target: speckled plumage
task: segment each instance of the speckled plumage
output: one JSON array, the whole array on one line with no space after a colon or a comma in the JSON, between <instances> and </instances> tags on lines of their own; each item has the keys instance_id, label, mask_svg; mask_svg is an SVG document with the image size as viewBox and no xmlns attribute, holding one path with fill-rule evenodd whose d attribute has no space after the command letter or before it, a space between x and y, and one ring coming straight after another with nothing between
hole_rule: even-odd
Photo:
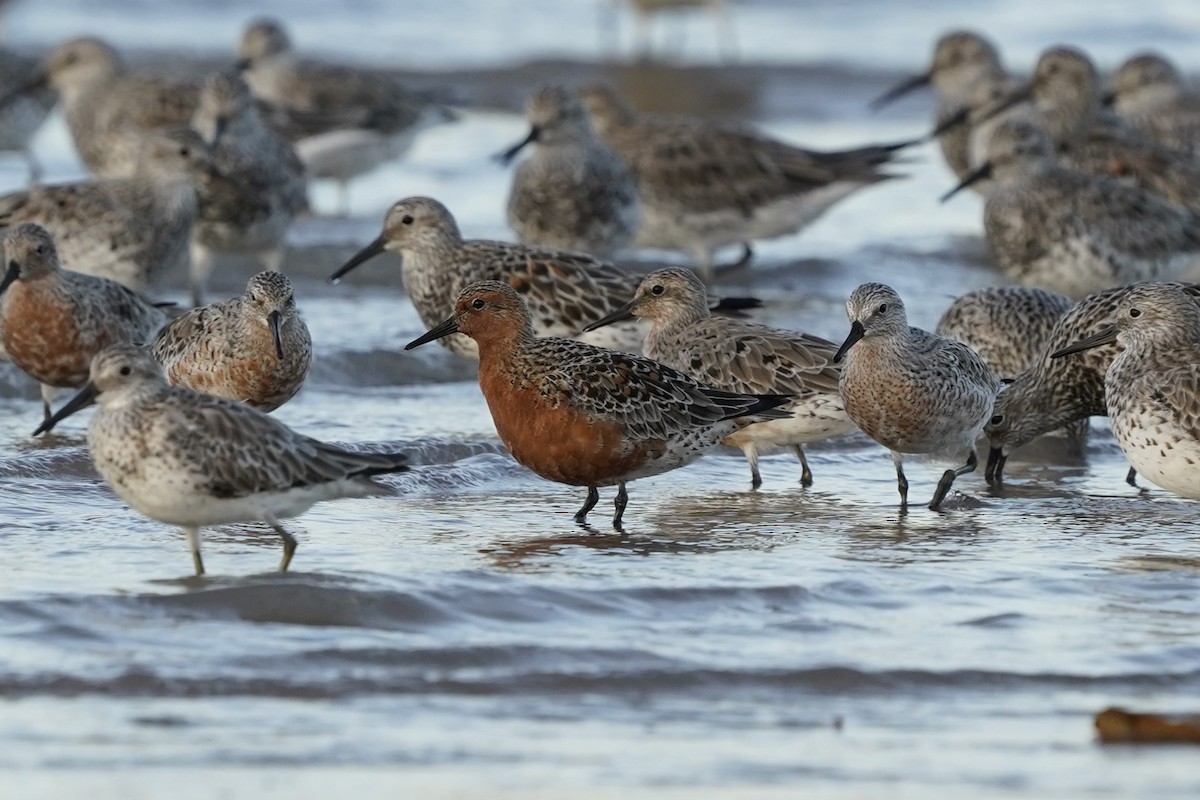
<instances>
[{"instance_id":1,"label":"speckled plumage","mask_svg":"<svg viewBox=\"0 0 1200 800\"><path fill-rule=\"evenodd\" d=\"M62 260L68 269L114 280L139 292L155 283L160 276L183 268L188 258L187 244L197 215L196 182L212 168L204 144L196 133L186 128L172 128L148 134L143 141L142 157L134 177L123 179L107 179L38 187L0 197L0 226L8 227L24 222L35 222L49 230L55 238Z\"/></svg>"},{"instance_id":2,"label":"speckled plumage","mask_svg":"<svg viewBox=\"0 0 1200 800\"><path fill-rule=\"evenodd\" d=\"M608 86L594 85L582 89L579 94L597 137L630 165L636 182L642 215L634 245L689 252L708 281L712 280L714 250L722 246L785 236L803 229L838 201L861 188L895 176L879 171L902 145L869 146L852 150L825 152L802 149L760 134L752 129L683 118L638 114Z\"/></svg>"},{"instance_id":3,"label":"speckled plumage","mask_svg":"<svg viewBox=\"0 0 1200 800\"><path fill-rule=\"evenodd\" d=\"M48 88L26 89L38 77L38 63L34 60L8 50L0 49L0 95L6 98L0 106L0 151L20 152L28 165L30 182L35 184L41 177L41 167L30 149L30 140L46 120L55 103L54 94Z\"/></svg>"},{"instance_id":4,"label":"speckled plumage","mask_svg":"<svg viewBox=\"0 0 1200 800\"><path fill-rule=\"evenodd\" d=\"M42 384L43 410L49 416L49 400L54 388L77 388L86 383L89 363L93 355L110 344L122 342L147 343L167 321L167 315L150 302L114 281L61 269L54 242L47 230L29 222L8 230L4 240L6 270L0 288L0 341L8 359Z\"/></svg>"},{"instance_id":5,"label":"speckled plumage","mask_svg":"<svg viewBox=\"0 0 1200 800\"><path fill-rule=\"evenodd\" d=\"M1190 90L1175 66L1163 57L1154 53L1142 53L1130 58L1119 67L1111 81L1113 108L1127 124L1166 147L1189 154L1194 157L1200 156L1200 93Z\"/></svg>"},{"instance_id":6,"label":"speckled plumage","mask_svg":"<svg viewBox=\"0 0 1200 800\"><path fill-rule=\"evenodd\" d=\"M1115 324L1080 343L1076 347L1091 347L1115 341L1121 349L1106 371L1104 379L1105 405L1115 439L1137 472L1153 483L1190 499L1200 499L1200 311L1195 296L1180 287L1162 284L1133 287L1120 298L1114 313ZM1065 360L1078 356L1058 354Z\"/></svg>"},{"instance_id":7,"label":"speckled plumage","mask_svg":"<svg viewBox=\"0 0 1200 800\"><path fill-rule=\"evenodd\" d=\"M1084 173L1056 163L1049 140L1035 125L1017 118L998 125L988 146L986 165L996 183L985 204L984 223L988 243L1001 269L1015 282L1061 292L1076 299L1109 287L1141 281L1176 278L1200 262L1200 216L1146 192L1105 177Z\"/></svg>"},{"instance_id":8,"label":"speckled plumage","mask_svg":"<svg viewBox=\"0 0 1200 800\"><path fill-rule=\"evenodd\" d=\"M943 454L966 457L966 466L945 472L929 507L937 509L957 476L974 470L977 462L974 444L990 414L1001 381L975 352L963 344L908 325L903 302L892 288L878 283L865 283L853 291L846 305L852 332L836 354L845 360L839 386L846 413L869 437L890 450L896 468L902 508L907 504L907 482L902 471L902 454Z\"/></svg>"},{"instance_id":9,"label":"speckled plumage","mask_svg":"<svg viewBox=\"0 0 1200 800\"><path fill-rule=\"evenodd\" d=\"M401 254L403 284L425 326L432 327L451 314L461 289L476 281L499 280L519 291L531 315L533 328L538 335L570 337L628 352L641 352L645 327L635 322L626 322L591 333L582 333L585 325L609 313L633 297L640 279L605 261L584 254L495 241L463 239L451 212L437 200L421 197L412 197L396 202L386 214L382 235L352 258L335 275L335 279L384 250ZM455 334L440 339L443 345L459 355L478 358L477 344L465 335Z\"/></svg>"},{"instance_id":10,"label":"speckled plumage","mask_svg":"<svg viewBox=\"0 0 1200 800\"><path fill-rule=\"evenodd\" d=\"M137 168L142 136L148 131L166 126L187 124L196 105L199 87L193 83L167 80L156 76L127 74L116 50L99 39L84 37L61 43L49 53L42 68L46 84L58 92L60 105L80 158L95 175L107 178L130 177Z\"/></svg>"},{"instance_id":11,"label":"speckled plumage","mask_svg":"<svg viewBox=\"0 0 1200 800\"><path fill-rule=\"evenodd\" d=\"M318 501L385 493L387 488L370 480L371 476L407 470L404 455L357 453L298 434L280 422L248 406L168 384L151 354L144 348L118 344L100 352L91 363L89 385L38 431L45 430L96 399L99 406L88 426L88 444L95 467L111 488L137 511L153 519L186 528L196 573L203 574L199 534L201 526L250 521L266 522L282 539L285 547L280 569L285 572L296 547L296 541L278 521L299 514Z\"/></svg>"},{"instance_id":12,"label":"speckled plumage","mask_svg":"<svg viewBox=\"0 0 1200 800\"><path fill-rule=\"evenodd\" d=\"M704 286L693 273L673 267L648 274L642 281L632 301L601 320L600 325L632 315L651 321L645 344L644 356L676 369L709 386L743 394L777 393L790 395L795 399L780 409L789 412L789 418L762 422L736 431L725 438L724 443L742 449L751 468L753 486L761 485L757 454L772 447L787 446L794 448L803 465L802 483L809 486L813 480L801 445L855 430L855 426L846 415L838 391L839 369L831 361L838 346L815 336L712 315Z\"/></svg>"},{"instance_id":13,"label":"speckled plumage","mask_svg":"<svg viewBox=\"0 0 1200 800\"><path fill-rule=\"evenodd\" d=\"M575 518L582 522L597 500L599 486L619 485L613 526L619 529L626 499L625 482L661 473L687 464L742 426L758 421L787 416L775 408L790 399L779 395L751 396L710 388L682 373L653 361L569 339L535 336L529 313L519 295L507 283L484 281L467 286L458 296L453 316L407 346L406 350L458 330L474 339L480 350L479 382L500 437L517 461L548 480L589 488L588 500Z\"/></svg>"},{"instance_id":14,"label":"speckled plumage","mask_svg":"<svg viewBox=\"0 0 1200 800\"><path fill-rule=\"evenodd\" d=\"M218 253L255 253L266 268L278 270L283 262L283 237L294 218L308 208L304 168L292 147L263 124L255 101L244 81L231 72L217 72L206 78L191 125L209 145L214 165L224 175L237 176L237 184L226 181L203 181L199 187L199 216L192 235L192 279L193 303L200 304L205 282Z\"/></svg>"},{"instance_id":15,"label":"speckled plumage","mask_svg":"<svg viewBox=\"0 0 1200 800\"><path fill-rule=\"evenodd\" d=\"M295 305L291 282L282 273L267 271L253 276L248 283L244 294L223 302L193 309L174 320L158 334L151 348L170 383L247 404L265 412L273 411L294 396L300 389L310 369L313 357L311 336Z\"/></svg>"},{"instance_id":16,"label":"speckled plumage","mask_svg":"<svg viewBox=\"0 0 1200 800\"><path fill-rule=\"evenodd\" d=\"M1094 333L1112 322L1117 306L1135 287L1120 287L1096 293L1080 301L1060 318L1029 367L1003 388L997 397L992 415L984 429L991 445L988 470L990 479L1002 480L1004 463L1012 452L1043 434L1072 422L1106 414L1104 375L1119 351L1116 345L1093 348L1071 358L1051 359L1050 354ZM1163 284L1183 291L1200 303L1200 286L1188 284Z\"/></svg>"},{"instance_id":17,"label":"speckled plumage","mask_svg":"<svg viewBox=\"0 0 1200 800\"><path fill-rule=\"evenodd\" d=\"M285 112L284 119L273 121L271 126L293 143L311 178L334 178L341 187L343 207L347 204L346 182L404 154L420 130L455 118L446 108L400 85L395 79L379 72L298 59L283 26L274 19L257 19L247 26L238 45L239 64L246 82L257 97Z\"/></svg>"},{"instance_id":18,"label":"speckled plumage","mask_svg":"<svg viewBox=\"0 0 1200 800\"><path fill-rule=\"evenodd\" d=\"M593 137L584 109L576 97L562 87L553 86L536 89L526 105L526 117L532 127L528 139L504 155L511 158L526 144L533 144L533 152L516 166L507 202L507 222L522 243L583 252L606 259L632 242L639 226L640 212L634 176L623 160Z\"/></svg>"}]
</instances>

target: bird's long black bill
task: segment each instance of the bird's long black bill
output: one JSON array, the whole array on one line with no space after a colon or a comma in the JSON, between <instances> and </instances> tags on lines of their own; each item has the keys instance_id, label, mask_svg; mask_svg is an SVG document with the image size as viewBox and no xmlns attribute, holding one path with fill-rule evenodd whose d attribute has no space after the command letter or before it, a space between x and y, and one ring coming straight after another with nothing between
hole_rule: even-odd
<instances>
[{"instance_id":1,"label":"bird's long black bill","mask_svg":"<svg viewBox=\"0 0 1200 800\"><path fill-rule=\"evenodd\" d=\"M273 310L267 316L267 322L271 332L277 357L281 359L284 357L284 351L281 333L281 315L279 311Z\"/></svg>"},{"instance_id":2,"label":"bird's long black bill","mask_svg":"<svg viewBox=\"0 0 1200 800\"><path fill-rule=\"evenodd\" d=\"M16 99L29 93L43 89L48 86L48 77L45 73L40 73L29 81L12 89L8 92L0 96L0 109L6 108Z\"/></svg>"},{"instance_id":3,"label":"bird's long black bill","mask_svg":"<svg viewBox=\"0 0 1200 800\"><path fill-rule=\"evenodd\" d=\"M970 110L965 106L958 109L950 115L938 123L932 132L929 138L934 139L951 130L968 122L970 114Z\"/></svg>"},{"instance_id":4,"label":"bird's long black bill","mask_svg":"<svg viewBox=\"0 0 1200 800\"><path fill-rule=\"evenodd\" d=\"M2 279L0 279L0 296L4 293L10 285L18 279L20 271L17 261L10 261Z\"/></svg>"},{"instance_id":5,"label":"bird's long black bill","mask_svg":"<svg viewBox=\"0 0 1200 800\"><path fill-rule=\"evenodd\" d=\"M458 332L457 317L450 317L421 336L407 344L404 348L407 351L415 348L427 343Z\"/></svg>"},{"instance_id":6,"label":"bird's long black bill","mask_svg":"<svg viewBox=\"0 0 1200 800\"><path fill-rule=\"evenodd\" d=\"M522 150L528 145L536 141L538 137L538 129L534 126L530 131L526 138L509 148L497 154L493 157L502 164L507 165L511 163L519 153Z\"/></svg>"},{"instance_id":7,"label":"bird's long black bill","mask_svg":"<svg viewBox=\"0 0 1200 800\"><path fill-rule=\"evenodd\" d=\"M583 328L583 332L588 332L634 317L633 309L634 305L634 300L616 309L607 315L589 324Z\"/></svg>"},{"instance_id":8,"label":"bird's long black bill","mask_svg":"<svg viewBox=\"0 0 1200 800\"><path fill-rule=\"evenodd\" d=\"M856 320L852 322L850 332L847 337L833 357L834 363L840 363L843 359L847 351L865 335L865 329L861 322Z\"/></svg>"},{"instance_id":9,"label":"bird's long black bill","mask_svg":"<svg viewBox=\"0 0 1200 800\"><path fill-rule=\"evenodd\" d=\"M977 124L985 122L994 118L1009 109L1023 102L1031 101L1033 92L1031 85L1027 85L1019 89L997 104L985 110L977 120Z\"/></svg>"},{"instance_id":10,"label":"bird's long black bill","mask_svg":"<svg viewBox=\"0 0 1200 800\"><path fill-rule=\"evenodd\" d=\"M381 235L354 255L327 280L332 283L336 283L347 273L381 253L385 250L386 239Z\"/></svg>"},{"instance_id":11,"label":"bird's long black bill","mask_svg":"<svg viewBox=\"0 0 1200 800\"><path fill-rule=\"evenodd\" d=\"M940 197L940 202L944 203L962 190L982 180L990 178L993 173L993 168L991 162L986 162L966 175L957 185Z\"/></svg>"},{"instance_id":12,"label":"bird's long black bill","mask_svg":"<svg viewBox=\"0 0 1200 800\"><path fill-rule=\"evenodd\" d=\"M931 77L929 73L924 73L906 79L872 101L869 106L872 111L877 111L915 90L931 84Z\"/></svg>"},{"instance_id":13,"label":"bird's long black bill","mask_svg":"<svg viewBox=\"0 0 1200 800\"><path fill-rule=\"evenodd\" d=\"M60 421L93 404L99 392L94 383L88 382L82 389L54 414L39 425L32 435L36 436L51 431Z\"/></svg>"},{"instance_id":14,"label":"bird's long black bill","mask_svg":"<svg viewBox=\"0 0 1200 800\"><path fill-rule=\"evenodd\" d=\"M1117 339L1117 329L1115 325L1111 325L1091 336L1051 353L1050 357L1055 359L1104 345L1116 343Z\"/></svg>"},{"instance_id":15,"label":"bird's long black bill","mask_svg":"<svg viewBox=\"0 0 1200 800\"><path fill-rule=\"evenodd\" d=\"M989 451L985 472L985 479L988 485L997 485L1003 482L1003 472L1007 457L1001 448L993 447Z\"/></svg>"}]
</instances>

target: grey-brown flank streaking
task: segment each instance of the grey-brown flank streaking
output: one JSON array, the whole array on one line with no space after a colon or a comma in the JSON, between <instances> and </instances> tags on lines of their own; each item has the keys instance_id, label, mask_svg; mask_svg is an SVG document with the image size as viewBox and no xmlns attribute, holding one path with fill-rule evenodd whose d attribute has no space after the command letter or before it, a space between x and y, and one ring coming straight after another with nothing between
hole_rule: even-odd
<instances>
[{"instance_id":1,"label":"grey-brown flank streaking","mask_svg":"<svg viewBox=\"0 0 1200 800\"><path fill-rule=\"evenodd\" d=\"M797 233L832 206L857 190L897 176L879 170L893 159L897 151L913 142L866 146L850 150L822 152L804 149L771 138L746 127L683 118L639 114L610 87L592 84L579 93L597 137L630 165L636 182L642 216L633 245L688 252L707 283L711 283L715 274L714 250L728 244L742 244L746 254L739 265L749 260L751 242Z\"/></svg>"},{"instance_id":2,"label":"grey-brown flank streaking","mask_svg":"<svg viewBox=\"0 0 1200 800\"><path fill-rule=\"evenodd\" d=\"M532 92L524 112L531 129L527 137L499 156L507 164L523 149L532 144L532 153L516 165L507 202L507 222L524 244L583 252L606 259L633 242L641 217L634 176L627 164L594 136L582 105L572 93L560 86L544 86Z\"/></svg>"},{"instance_id":3,"label":"grey-brown flank streaking","mask_svg":"<svg viewBox=\"0 0 1200 800\"><path fill-rule=\"evenodd\" d=\"M840 390L846 413L867 435L890 450L896 471L902 511L907 508L908 483L902 468L902 454L943 454L956 457L966 456L964 466L945 471L928 507L938 510L956 478L977 468L975 442L990 414L1000 381L975 352L963 344L908 325L903 301L893 289L880 283L864 283L854 290L846 304L852 330L835 355L835 362L845 361L840 380Z\"/></svg>"},{"instance_id":4,"label":"grey-brown flank streaking","mask_svg":"<svg viewBox=\"0 0 1200 800\"><path fill-rule=\"evenodd\" d=\"M160 332L150 347L170 383L246 404L265 412L273 411L293 397L300 389L311 367L313 354L310 332L296 307L291 281L282 273L266 271L252 277L247 284L244 294L226 301L193 309L175 319Z\"/></svg>"},{"instance_id":5,"label":"grey-brown flank streaking","mask_svg":"<svg viewBox=\"0 0 1200 800\"><path fill-rule=\"evenodd\" d=\"M284 543L279 570L286 572L298 544L279 521L302 513L318 501L390 493L388 488L370 479L377 475L407 471L404 454L354 452L298 434L279 421L249 406L168 384L157 362L147 349L127 344L108 347L93 358L87 384L75 397L34 432L35 436L96 401L99 405L88 427L88 445L94 466L115 493L146 517L185 528L196 576L204 574L199 532L203 526L251 521L267 523Z\"/></svg>"},{"instance_id":6,"label":"grey-brown flank streaking","mask_svg":"<svg viewBox=\"0 0 1200 800\"><path fill-rule=\"evenodd\" d=\"M458 331L473 338L479 347L479 383L501 439L517 461L548 480L588 488L587 500L574 517L581 525L598 500L598 486L618 485L612 526L620 531L627 501L626 482L683 467L746 424L791 416L778 408L791 400L786 394L747 395L710 388L684 374L655 361L570 339L535 336L528 309L512 286L496 281L481 281L465 287L456 300L453 315L406 346L406 350Z\"/></svg>"},{"instance_id":7,"label":"grey-brown flank streaking","mask_svg":"<svg viewBox=\"0 0 1200 800\"><path fill-rule=\"evenodd\" d=\"M1200 499L1200 312L1194 298L1178 286L1150 284L1132 288L1121 297L1115 310L1115 322L1097 333L1051 355L1055 358L1070 358L1073 353L1115 343L1121 348L1104 375L1105 404L1114 436L1135 470L1153 483L1189 499Z\"/></svg>"},{"instance_id":8,"label":"grey-brown flank streaking","mask_svg":"<svg viewBox=\"0 0 1200 800\"><path fill-rule=\"evenodd\" d=\"M53 237L43 228L33 223L24 223L9 230L4 238L5 273L0 283L0 346L6 357L41 384L44 418L50 419L50 401L55 389L80 388L87 380L89 361L99 350L118 342L147 342L169 321L165 312L118 282L61 269Z\"/></svg>"},{"instance_id":9,"label":"grey-brown flank streaking","mask_svg":"<svg viewBox=\"0 0 1200 800\"><path fill-rule=\"evenodd\" d=\"M983 177L991 177L995 184L985 202L984 223L988 244L1002 270L1013 281L1079 298L1107 288L1139 281L1173 279L1200 263L1200 216L1141 189L1057 163L1049 138L1034 124L1021 118L999 124L988 145L987 161L945 197Z\"/></svg>"},{"instance_id":10,"label":"grey-brown flank streaking","mask_svg":"<svg viewBox=\"0 0 1200 800\"><path fill-rule=\"evenodd\" d=\"M763 484L758 465L758 454L773 447L792 446L802 465L801 484L810 487L813 479L802 445L856 430L844 409L838 391L839 368L831 362L838 345L812 335L711 315L705 286L693 272L673 267L652 272L643 279L632 301L587 327L588 331L633 316L649 320L652 326L645 339L644 356L676 369L711 387L744 394L774 393L792 395L793 401L779 409L790 412L788 418L761 422L732 432L723 443L741 449L750 465L753 488Z\"/></svg>"}]
</instances>

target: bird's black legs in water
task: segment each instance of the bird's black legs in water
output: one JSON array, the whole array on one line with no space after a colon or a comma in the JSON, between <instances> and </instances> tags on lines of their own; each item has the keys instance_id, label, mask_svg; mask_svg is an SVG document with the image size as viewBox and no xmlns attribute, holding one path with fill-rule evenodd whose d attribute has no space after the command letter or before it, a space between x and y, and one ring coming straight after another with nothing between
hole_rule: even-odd
<instances>
[{"instance_id":1,"label":"bird's black legs in water","mask_svg":"<svg viewBox=\"0 0 1200 800\"><path fill-rule=\"evenodd\" d=\"M202 576L205 572L201 555L200 546L199 529L194 527L189 527L185 529L189 546L193 559L196 576Z\"/></svg>"},{"instance_id":2,"label":"bird's black legs in water","mask_svg":"<svg viewBox=\"0 0 1200 800\"><path fill-rule=\"evenodd\" d=\"M893 452L892 459L895 466L897 478L897 485L901 500L900 509L903 512L907 510L907 497L909 485L903 470L902 463L902 459L899 453Z\"/></svg>"},{"instance_id":3,"label":"bird's black legs in water","mask_svg":"<svg viewBox=\"0 0 1200 800\"><path fill-rule=\"evenodd\" d=\"M954 470L947 470L939 482L932 500L929 505L930 510L939 510L941 504L956 478L961 475L972 472L976 469L978 461L976 452L972 449L964 466Z\"/></svg>"},{"instance_id":4,"label":"bird's black legs in water","mask_svg":"<svg viewBox=\"0 0 1200 800\"><path fill-rule=\"evenodd\" d=\"M613 528L619 531L622 531L622 519L628 500L625 482L618 483L618 492L614 500L615 514L613 520Z\"/></svg>"},{"instance_id":5,"label":"bird's black legs in water","mask_svg":"<svg viewBox=\"0 0 1200 800\"><path fill-rule=\"evenodd\" d=\"M591 485L588 489L588 493L584 504L575 515L574 518L577 523L582 523L586 521L586 516L595 506L599 499L599 493L597 487Z\"/></svg>"},{"instance_id":6,"label":"bird's black legs in water","mask_svg":"<svg viewBox=\"0 0 1200 800\"><path fill-rule=\"evenodd\" d=\"M1127 484L1134 488L1141 489L1136 480L1137 473L1135 468L1131 466L1128 471L1125 480Z\"/></svg>"},{"instance_id":7,"label":"bird's black legs in water","mask_svg":"<svg viewBox=\"0 0 1200 800\"><path fill-rule=\"evenodd\" d=\"M749 265L755 256L751 245L747 242L742 242L743 252L740 258L736 261L725 264L715 265L714 272L726 272L741 269Z\"/></svg>"},{"instance_id":8,"label":"bird's black legs in water","mask_svg":"<svg viewBox=\"0 0 1200 800\"><path fill-rule=\"evenodd\" d=\"M806 488L811 487L813 483L813 477L803 449L801 445L796 445L794 449L799 459L802 466L801 485Z\"/></svg>"},{"instance_id":9,"label":"bird's black legs in water","mask_svg":"<svg viewBox=\"0 0 1200 800\"><path fill-rule=\"evenodd\" d=\"M286 572L289 566L298 545L296 540L288 531L283 528L277 520L272 517L268 517L265 522L280 536L283 542L283 556L281 561L279 570L281 573Z\"/></svg>"}]
</instances>

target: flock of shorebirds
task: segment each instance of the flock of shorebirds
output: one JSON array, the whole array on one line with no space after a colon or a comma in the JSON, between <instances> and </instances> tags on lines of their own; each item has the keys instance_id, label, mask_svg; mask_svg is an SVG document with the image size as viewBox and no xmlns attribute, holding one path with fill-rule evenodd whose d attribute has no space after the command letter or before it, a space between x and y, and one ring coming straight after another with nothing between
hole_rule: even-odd
<instances>
[{"instance_id":1,"label":"flock of shorebirds","mask_svg":"<svg viewBox=\"0 0 1200 800\"><path fill-rule=\"evenodd\" d=\"M933 333L908 326L903 300L886 284L861 284L847 300L850 333L840 345L805 333L763 326L740 316L754 299L710 295L719 249L740 245L744 265L755 241L795 233L849 193L895 176L883 169L910 141L830 153L801 149L740 126L638 114L609 87L540 87L526 105L529 135L500 156L507 162L528 148L513 174L506 215L519 243L464 239L450 210L430 197L403 198L387 211L382 233L330 276L335 281L384 250L401 254L404 286L428 330L405 349L435 341L479 363L479 381L500 437L517 461L547 479L588 489L575 519L583 524L604 486L617 486L613 526L621 528L629 481L681 467L720 443L742 449L757 487L762 450L793 447L805 487L813 480L803 445L859 429L892 452L902 510L907 504L906 453L953 457L928 506L938 510L957 477L977 468L976 439L990 439L986 478L998 483L1010 451L1058 428L1082 447L1089 416L1105 414L1134 471L1169 491L1200 500L1200 286L1177 282L1200 260L1200 102L1168 62L1154 54L1134 57L1106 84L1083 52L1064 46L1045 51L1027 82L1007 74L993 45L975 33L954 31L937 41L929 70L880 97L879 105L928 83L939 95L935 134L960 184L985 194L985 234L998 266L1015 285L976 291L956 300ZM326 177L343 183L402 152L421 127L456 115L381 74L298 58L281 24L261 19L245 29L236 67L187 84L127 72L114 49L91 37L63 43L37 65L14 66L0 105L0 146L25 151L36 120L57 102L93 181L31 188L0 198L6 267L0 285L0 354L43 385L44 418L35 435L95 402L87 440L99 475L138 512L185 528L198 575L201 525L263 521L283 538L285 571L297 544L279 522L322 500L388 491L374 476L408 470L403 454L356 451L307 438L267 415L298 392L312 364L312 341L281 268L287 225L306 209L305 180ZM202 306L206 279L219 256L233 252L259 254L265 267L238 298ZM606 260L632 246L676 250L693 258L694 266L633 275ZM176 269L187 270L196 307L184 313L141 294ZM53 392L69 387L79 394L52 413Z\"/></svg>"}]
</instances>

